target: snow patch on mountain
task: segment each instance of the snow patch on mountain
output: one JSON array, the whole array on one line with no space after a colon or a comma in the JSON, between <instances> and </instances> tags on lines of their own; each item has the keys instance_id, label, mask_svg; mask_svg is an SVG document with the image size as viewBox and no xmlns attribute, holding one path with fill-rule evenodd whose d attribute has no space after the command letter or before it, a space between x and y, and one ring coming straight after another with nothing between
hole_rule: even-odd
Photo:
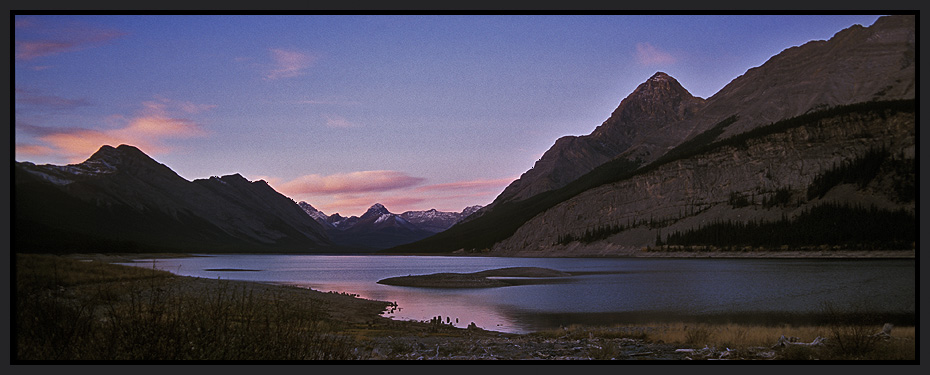
<instances>
[{"instance_id":1,"label":"snow patch on mountain","mask_svg":"<svg viewBox=\"0 0 930 375\"><path fill-rule=\"evenodd\" d=\"M377 220L376 218L375 224L378 224L386 221L394 217L394 215L392 214L382 214Z\"/></svg>"},{"instance_id":2,"label":"snow patch on mountain","mask_svg":"<svg viewBox=\"0 0 930 375\"><path fill-rule=\"evenodd\" d=\"M412 231L423 230L436 233L446 230L466 217L479 210L482 206L478 205L465 208L462 212L449 212L432 209L424 211L407 211L401 214L395 214L391 212L383 205L375 202L361 217L356 216L344 217L336 213L328 216L305 201L301 201L297 204L311 217L328 228L343 231L352 228L361 222L368 222L378 227L393 226L403 227ZM394 222L389 224L390 219Z\"/></svg>"}]
</instances>

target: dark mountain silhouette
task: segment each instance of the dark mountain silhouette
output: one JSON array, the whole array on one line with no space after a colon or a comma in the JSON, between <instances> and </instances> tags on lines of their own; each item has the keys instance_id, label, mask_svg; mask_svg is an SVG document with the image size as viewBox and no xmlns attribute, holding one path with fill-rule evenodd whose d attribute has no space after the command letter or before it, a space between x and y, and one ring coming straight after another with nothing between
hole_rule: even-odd
<instances>
[{"instance_id":1,"label":"dark mountain silhouette","mask_svg":"<svg viewBox=\"0 0 930 375\"><path fill-rule=\"evenodd\" d=\"M250 182L238 174L193 181L186 181L166 166L157 162L133 146L122 145L118 147L104 146L84 162L67 166L39 165L18 161L14 167L14 237L18 251L54 252L163 251L207 252L309 252L331 250L333 243L320 225L305 214L293 201L274 190L263 181Z\"/></svg>"}]
</instances>

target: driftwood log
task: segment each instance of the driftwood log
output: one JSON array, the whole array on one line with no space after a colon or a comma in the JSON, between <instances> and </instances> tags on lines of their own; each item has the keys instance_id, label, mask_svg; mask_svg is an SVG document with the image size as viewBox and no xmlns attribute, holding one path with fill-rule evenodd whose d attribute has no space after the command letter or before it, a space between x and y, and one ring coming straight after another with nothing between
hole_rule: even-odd
<instances>
[{"instance_id":1,"label":"driftwood log","mask_svg":"<svg viewBox=\"0 0 930 375\"><path fill-rule=\"evenodd\" d=\"M824 344L825 338L819 336L815 338L812 342L808 343L800 342L798 337L787 337L782 335L777 342L772 348L792 346L792 345L801 346L820 346Z\"/></svg>"},{"instance_id":2,"label":"driftwood log","mask_svg":"<svg viewBox=\"0 0 930 375\"><path fill-rule=\"evenodd\" d=\"M873 337L877 337L883 339L891 339L891 332L894 326L892 323L885 323L881 331L873 335Z\"/></svg>"}]
</instances>

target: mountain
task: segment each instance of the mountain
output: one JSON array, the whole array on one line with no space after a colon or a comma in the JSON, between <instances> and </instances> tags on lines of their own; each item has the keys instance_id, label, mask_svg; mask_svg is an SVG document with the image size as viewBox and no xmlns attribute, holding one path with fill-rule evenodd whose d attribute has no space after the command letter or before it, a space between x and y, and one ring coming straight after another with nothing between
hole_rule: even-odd
<instances>
[{"instance_id":1,"label":"mountain","mask_svg":"<svg viewBox=\"0 0 930 375\"><path fill-rule=\"evenodd\" d=\"M420 228L434 233L438 233L448 229L483 207L479 205L467 207L461 212L449 212L432 209L424 211L407 211L399 215L404 219Z\"/></svg>"},{"instance_id":2,"label":"mountain","mask_svg":"<svg viewBox=\"0 0 930 375\"><path fill-rule=\"evenodd\" d=\"M390 212L386 207L379 203L374 204L360 217L353 216L348 218L343 217L337 213L329 216L318 210L308 203L302 201L297 204L308 215L326 228L327 232L337 244L356 251L367 252L379 250L416 241L445 230L480 208L480 206L468 207L459 213L453 212L444 212L433 209L426 211L408 211L398 215Z\"/></svg>"},{"instance_id":3,"label":"mountain","mask_svg":"<svg viewBox=\"0 0 930 375\"><path fill-rule=\"evenodd\" d=\"M298 202L298 206L308 215L323 227L328 230L336 228L336 226L331 222L329 217L322 212L318 210L308 203L304 201L300 201L302 202ZM336 214L336 216L338 218L342 218Z\"/></svg>"},{"instance_id":4,"label":"mountain","mask_svg":"<svg viewBox=\"0 0 930 375\"><path fill-rule=\"evenodd\" d=\"M679 249L704 251L709 247L732 249L822 250L827 249L914 249L916 238L916 103L912 100L872 102L839 107L791 118L726 139L700 145L626 174L623 178L584 191L549 208L520 225L511 235L489 247L498 255L547 256L635 255L646 249Z\"/></svg>"},{"instance_id":5,"label":"mountain","mask_svg":"<svg viewBox=\"0 0 930 375\"><path fill-rule=\"evenodd\" d=\"M734 246L853 246L852 239L875 246L912 247L913 230L890 238L878 232L892 222L902 229L913 228L915 199L916 107L915 16L884 17L868 28L856 25L838 33L828 41L815 41L788 49L742 75L706 100L689 99L665 73L657 73L637 88L600 127L588 136L560 140L547 152L553 159L524 174L478 215L428 239L392 249L386 252L448 252L459 250L505 255L550 256L633 254L646 247L663 246L675 241L680 246L694 246L701 237L706 245L719 246L731 238L725 235L706 240L715 231L733 235L749 231L745 241ZM579 162L606 149L605 144L579 146L580 150L562 153L562 144L586 142L597 134L616 133L614 123L629 131L614 138L616 156L594 167ZM574 165L585 172L567 183L556 169L545 165ZM824 227L822 223L845 223L850 218L862 218L851 233L844 226ZM848 239L826 236L830 233L847 233ZM762 241L763 233L782 235Z\"/></svg>"},{"instance_id":6,"label":"mountain","mask_svg":"<svg viewBox=\"0 0 930 375\"><path fill-rule=\"evenodd\" d=\"M566 136L561 138L535 163L534 167L510 184L495 200L490 206L513 200L522 200L537 194L564 186L598 166L620 155L628 149L645 134L655 130L665 124L691 118L704 104L704 100L693 96L672 77L662 72L658 72L636 88L629 96L622 100L617 108L608 119L587 136Z\"/></svg>"},{"instance_id":7,"label":"mountain","mask_svg":"<svg viewBox=\"0 0 930 375\"><path fill-rule=\"evenodd\" d=\"M716 139L722 139L782 120L833 107L880 100L892 100L916 97L916 51L915 16L887 16L879 18L871 27L855 25L839 32L827 41L820 40L789 48L774 56L759 67L752 68L732 81L706 101L703 108L693 116L678 122L668 122L653 132L646 134L621 156L627 159L652 162L677 145L709 130L726 119L736 116L736 120L717 133Z\"/></svg>"},{"instance_id":8,"label":"mountain","mask_svg":"<svg viewBox=\"0 0 930 375\"><path fill-rule=\"evenodd\" d=\"M226 252L304 252L325 251L333 248L333 243L320 225L305 214L295 202L277 192L263 181L250 182L238 174L191 181L186 180L133 146L121 145L117 147L103 146L83 163L61 166L16 162L14 168L14 236L18 251L63 251L121 252L144 251Z\"/></svg>"}]
</instances>

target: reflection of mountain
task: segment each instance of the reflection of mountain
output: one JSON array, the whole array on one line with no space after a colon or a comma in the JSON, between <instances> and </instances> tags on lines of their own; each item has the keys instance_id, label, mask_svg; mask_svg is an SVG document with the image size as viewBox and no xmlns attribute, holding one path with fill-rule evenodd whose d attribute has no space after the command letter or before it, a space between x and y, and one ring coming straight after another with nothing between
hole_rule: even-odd
<instances>
[{"instance_id":1,"label":"reflection of mountain","mask_svg":"<svg viewBox=\"0 0 930 375\"><path fill-rule=\"evenodd\" d=\"M691 249L695 246L806 248L821 246L914 248L916 194L916 67L915 16L888 16L867 28L857 25L839 32L828 41L814 41L785 50L758 67L751 69L706 100L694 98L666 73L656 73L622 101L612 116L588 136L560 138L535 166L506 189L492 204L449 230L415 243L388 250L394 252L450 252L458 250L499 255L548 256L637 254L644 247L671 244Z\"/></svg>"},{"instance_id":2,"label":"reflection of mountain","mask_svg":"<svg viewBox=\"0 0 930 375\"><path fill-rule=\"evenodd\" d=\"M298 204L307 214L326 228L327 232L336 244L358 251L374 251L412 242L428 237L434 234L445 230L477 210L480 206L469 207L459 213L453 212L444 212L433 209L425 211L408 211L398 215L391 212L379 203L374 204L360 217L353 216L348 218L343 217L337 213L329 216L316 209L311 205L303 201Z\"/></svg>"},{"instance_id":3,"label":"reflection of mountain","mask_svg":"<svg viewBox=\"0 0 930 375\"><path fill-rule=\"evenodd\" d=\"M104 146L84 162L67 166L39 165L18 161L14 168L14 237L17 251L68 252L153 251L216 252L312 252L330 248L333 244L320 225L309 217L290 199L278 193L263 181L250 182L238 174L188 182L166 166L155 161L134 146L122 145L116 148Z\"/></svg>"}]
</instances>

